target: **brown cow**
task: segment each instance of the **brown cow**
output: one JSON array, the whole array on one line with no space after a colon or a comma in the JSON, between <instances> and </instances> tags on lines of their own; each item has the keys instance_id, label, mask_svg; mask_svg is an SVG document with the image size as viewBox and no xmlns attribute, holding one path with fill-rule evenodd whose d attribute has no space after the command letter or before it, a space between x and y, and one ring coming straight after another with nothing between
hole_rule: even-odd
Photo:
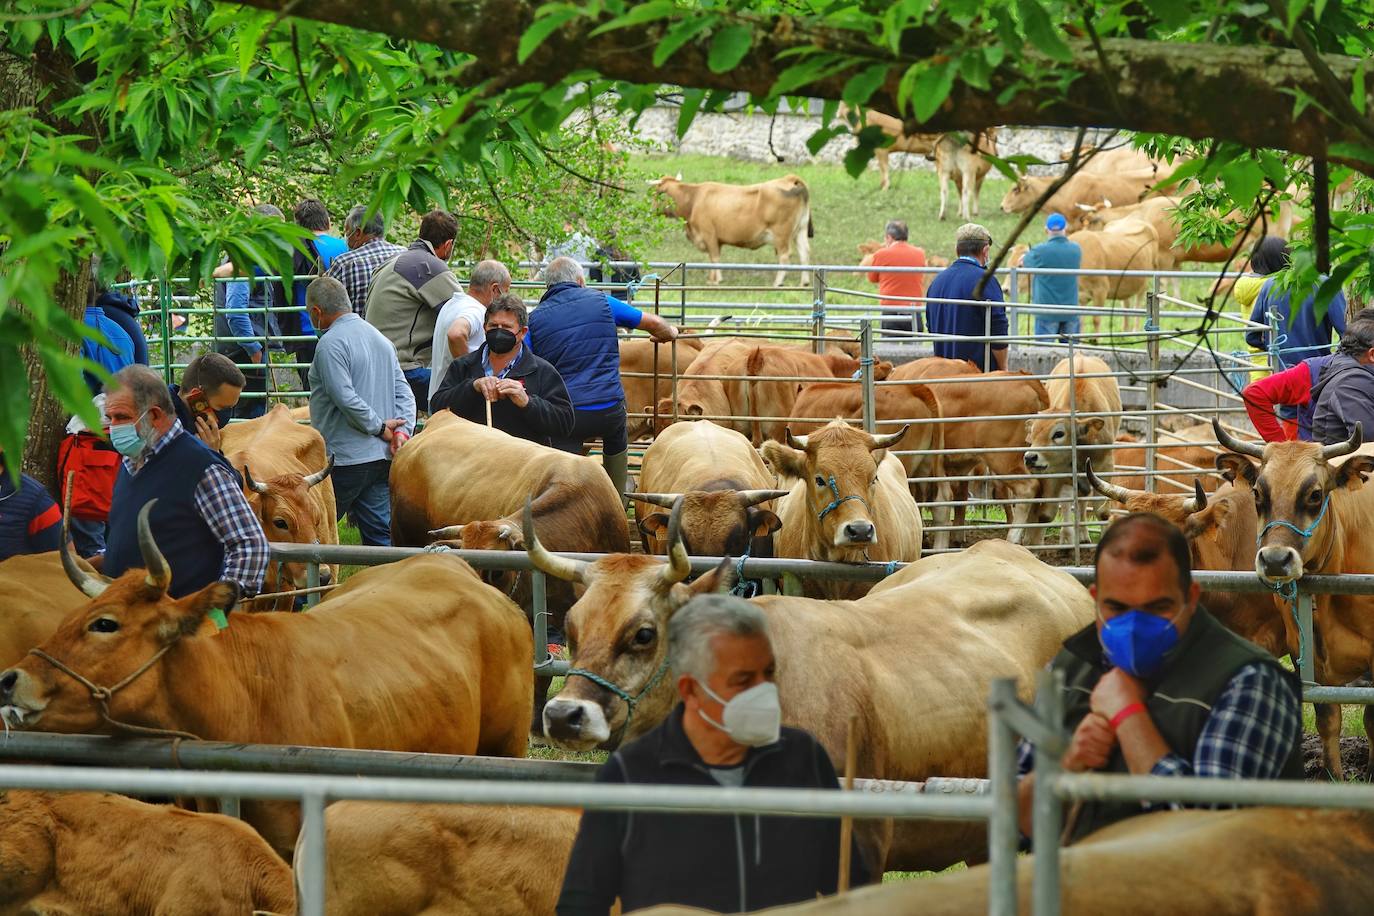
<instances>
[{"instance_id":1,"label":"brown cow","mask_svg":"<svg viewBox=\"0 0 1374 916\"><path fill-rule=\"evenodd\" d=\"M970 139L958 134L945 134L940 136L932 154L936 167L940 190L940 204L938 219L944 220L947 206L948 186L951 181L959 195L959 216L968 221L979 214L979 198L984 180L992 165L983 154L997 156L996 128L989 128L976 134Z\"/></svg>"},{"instance_id":2,"label":"brown cow","mask_svg":"<svg viewBox=\"0 0 1374 916\"><path fill-rule=\"evenodd\" d=\"M1155 270L1158 266L1159 243L1157 234L1150 224L1138 219L1125 219L1107 224L1101 232L1082 230L1070 234L1069 238L1080 246L1082 252L1081 269L1118 272ZM1094 308L1100 310L1106 308L1108 300L1129 303L1142 297L1150 282L1149 276L1100 274L1079 276L1080 299L1090 300ZM1128 330L1139 326L1138 315L1124 317L1123 326ZM1091 330L1096 333L1101 327L1101 314L1094 314L1090 316Z\"/></svg>"},{"instance_id":3,"label":"brown cow","mask_svg":"<svg viewBox=\"0 0 1374 916\"><path fill-rule=\"evenodd\" d=\"M532 703L530 665L533 649L528 625L519 609L455 557L423 556L358 572L309 613L234 614L223 631L206 616L211 609L231 609L236 597L234 585L220 581L176 601L165 594L172 575L147 526L151 502L139 513L139 543L147 570L132 570L112 581L71 566L73 582L93 600L73 611L41 648L0 675L0 715L10 726L60 733L109 733L123 723L218 741L509 756L525 756ZM244 816L283 855L289 855L300 823L295 805L244 802ZM94 685L114 688L100 702L76 675Z\"/></svg>"},{"instance_id":4,"label":"brown cow","mask_svg":"<svg viewBox=\"0 0 1374 916\"><path fill-rule=\"evenodd\" d=\"M1058 212L1067 216L1078 212L1080 204L1097 206L1107 202L1114 206L1137 203L1160 179L1154 169L1140 169L1103 175L1078 173L1071 177L1040 206L1040 213ZM1000 203L1003 213L1019 213L1031 207L1057 178L1050 176L1021 176L1006 193Z\"/></svg>"},{"instance_id":5,"label":"brown cow","mask_svg":"<svg viewBox=\"0 0 1374 916\"><path fill-rule=\"evenodd\" d=\"M1132 172L1168 166L1163 161L1154 159L1143 151L1127 145L1108 148L1085 145L1077 149L1081 163L1079 174L1113 175L1122 172ZM1063 150L1059 156L1060 161L1066 162L1072 159L1075 150L1071 147Z\"/></svg>"},{"instance_id":6,"label":"brown cow","mask_svg":"<svg viewBox=\"0 0 1374 916\"><path fill-rule=\"evenodd\" d=\"M1137 204L1116 206L1080 204L1076 224L1083 229L1101 230L1111 223L1122 219L1133 218L1148 222L1155 230L1158 237L1158 266L1162 269L1175 269L1181 262L1190 261L1221 263L1233 260L1236 252L1250 249L1262 234L1258 223L1246 230L1247 219L1237 210L1228 215L1226 219L1236 225L1238 232L1230 244L1206 244L1186 246L1178 243L1179 229L1175 217L1179 203L1174 197L1161 196L1147 198Z\"/></svg>"},{"instance_id":7,"label":"brown cow","mask_svg":"<svg viewBox=\"0 0 1374 916\"><path fill-rule=\"evenodd\" d=\"M265 909L282 915L296 912L290 868L251 827L236 819L215 814L198 814L166 806L152 805L117 795L87 792L57 793L11 790L0 793L0 913L63 916L70 914L120 914L124 916L241 916Z\"/></svg>"},{"instance_id":8,"label":"brown cow","mask_svg":"<svg viewBox=\"0 0 1374 916\"><path fill-rule=\"evenodd\" d=\"M890 186L890 155L898 152L932 157L941 134L905 134L901 120L890 115L870 109L865 110L863 114L864 123L860 126L856 113L842 105L839 114L856 134L867 127L876 127L893 140L889 145L876 147L874 152L880 174L880 190L887 191Z\"/></svg>"},{"instance_id":9,"label":"brown cow","mask_svg":"<svg viewBox=\"0 0 1374 916\"><path fill-rule=\"evenodd\" d=\"M769 181L741 186L715 182L689 183L667 176L648 182L673 201L667 213L685 220L687 238L713 262L719 262L721 245L731 245L753 250L771 243L777 254L779 264L789 264L794 249L801 265L809 263L809 239L814 233L811 223L809 189L803 180L794 174ZM785 284L787 272L779 269L774 285L780 287ZM710 283L721 283L721 272L717 269L710 272ZM801 272L801 286L810 286L809 273Z\"/></svg>"},{"instance_id":10,"label":"brown cow","mask_svg":"<svg viewBox=\"0 0 1374 916\"><path fill-rule=\"evenodd\" d=\"M951 492L948 481L931 481L927 478L942 478L945 474L941 454L895 454L899 452L938 452L944 449L944 426L938 422L918 422L924 420L938 420L941 416L938 401L930 388L921 383L883 383L874 389L874 413L877 433L889 433L907 427L907 433L894 448L894 453L903 465L913 496L918 503L936 501L931 514L937 528L949 525ZM852 383L815 383L805 387L797 397L790 426L796 433L807 434L821 428L829 418L862 419L862 390ZM949 531L932 532L932 550L944 550L949 548Z\"/></svg>"},{"instance_id":11,"label":"brown cow","mask_svg":"<svg viewBox=\"0 0 1374 916\"><path fill-rule=\"evenodd\" d=\"M625 393L625 402L629 410L652 414L652 406L660 399L670 398L673 390L674 353L676 353L676 368L679 376L686 372L710 339L692 335L681 335L676 342L676 346L657 344L651 339L642 337L621 338L619 342L621 380ZM632 416L627 417L627 434L632 442L653 434L653 418ZM653 376L656 368L658 373L657 388ZM625 373L643 373L646 377Z\"/></svg>"},{"instance_id":12,"label":"brown cow","mask_svg":"<svg viewBox=\"0 0 1374 916\"><path fill-rule=\"evenodd\" d=\"M3 610L4 623L0 630L0 665L16 664L32 648L40 644L51 635L73 610L85 604L88 599L69 579L58 550L41 554L16 555L0 563L0 606Z\"/></svg>"},{"instance_id":13,"label":"brown cow","mask_svg":"<svg viewBox=\"0 0 1374 916\"><path fill-rule=\"evenodd\" d=\"M1156 437L1154 481L1156 491L1165 494L1191 494L1196 481L1208 492L1218 489L1222 477L1212 472L1217 456L1225 453L1216 443L1210 424L1196 424L1177 431L1159 430ZM1137 437L1122 433L1117 438L1118 447L1113 450L1113 462L1117 475L1106 479L1128 490L1145 491L1145 470L1148 451Z\"/></svg>"}]
</instances>

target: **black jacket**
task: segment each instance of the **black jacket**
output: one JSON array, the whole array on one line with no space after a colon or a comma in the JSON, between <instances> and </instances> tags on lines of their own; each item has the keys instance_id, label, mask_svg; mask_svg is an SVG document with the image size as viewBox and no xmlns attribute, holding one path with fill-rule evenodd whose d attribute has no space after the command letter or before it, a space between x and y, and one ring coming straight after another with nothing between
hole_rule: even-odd
<instances>
[{"instance_id":1,"label":"black jacket","mask_svg":"<svg viewBox=\"0 0 1374 916\"><path fill-rule=\"evenodd\" d=\"M558 916L606 916L614 899L620 897L624 913L664 903L700 907L715 912L738 913L814 899L816 895L836 893L840 832L838 820L774 816L588 811L583 816L567 868L557 910ZM684 709L680 704L662 724L614 754L598 773L597 782L718 786L683 731ZM779 743L750 750L744 764L746 787L838 788L837 776L823 747L806 731L783 727ZM851 883L858 886L867 878L856 848L851 859Z\"/></svg>"},{"instance_id":2,"label":"black jacket","mask_svg":"<svg viewBox=\"0 0 1374 916\"><path fill-rule=\"evenodd\" d=\"M507 434L545 445L551 445L551 439L569 436L574 424L573 406L561 377L551 364L537 356L525 345L519 359L505 377L522 382L529 397L529 404L520 409L508 397L492 402L492 424ZM485 399L473 388L473 382L485 374L482 363L485 346L451 362L437 392L430 400L430 412L446 408L457 415L477 424L486 423Z\"/></svg>"},{"instance_id":3,"label":"black jacket","mask_svg":"<svg viewBox=\"0 0 1374 916\"><path fill-rule=\"evenodd\" d=\"M1363 365L1347 354L1337 354L1325 367L1312 389L1311 400L1314 406L1312 421L1312 440L1326 445L1347 440L1353 432L1355 423L1362 422L1364 441L1374 440L1374 366Z\"/></svg>"}]
</instances>

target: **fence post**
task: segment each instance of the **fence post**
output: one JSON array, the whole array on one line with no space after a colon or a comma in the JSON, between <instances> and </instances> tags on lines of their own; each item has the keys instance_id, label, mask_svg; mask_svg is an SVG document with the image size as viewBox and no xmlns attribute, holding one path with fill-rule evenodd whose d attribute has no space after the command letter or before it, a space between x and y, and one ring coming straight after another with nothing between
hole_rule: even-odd
<instances>
[{"instance_id":1,"label":"fence post","mask_svg":"<svg viewBox=\"0 0 1374 916\"><path fill-rule=\"evenodd\" d=\"M813 307L812 318L813 352L819 354L824 353L826 285L825 272L817 269L813 274Z\"/></svg>"},{"instance_id":2,"label":"fence post","mask_svg":"<svg viewBox=\"0 0 1374 916\"><path fill-rule=\"evenodd\" d=\"M531 573L532 609L534 633L534 654L533 664L536 669L549 660L548 643L546 595L546 580L543 572L534 568Z\"/></svg>"},{"instance_id":3,"label":"fence post","mask_svg":"<svg viewBox=\"0 0 1374 916\"><path fill-rule=\"evenodd\" d=\"M1033 792L1032 832L1034 856L1033 865L1032 912L1037 916L1058 916L1061 904L1060 885L1060 834L1062 827L1062 805L1055 786L1055 779L1061 771L1058 749L1036 745L1034 762L1035 780ZM1038 676L1035 706L1038 718L1056 733L1062 728L1063 715L1062 710L1063 674L1057 671L1042 670Z\"/></svg>"},{"instance_id":4,"label":"fence post","mask_svg":"<svg viewBox=\"0 0 1374 916\"><path fill-rule=\"evenodd\" d=\"M325 797L317 792L309 792L302 796L302 829L304 836L300 859L296 864L301 895L300 906L300 916L325 916L326 874L326 842L324 817Z\"/></svg>"},{"instance_id":5,"label":"fence post","mask_svg":"<svg viewBox=\"0 0 1374 916\"><path fill-rule=\"evenodd\" d=\"M1081 564L1080 501L1078 497L1077 480L1080 468L1079 464L1078 439L1079 420L1076 401L1076 355L1074 350L1075 336L1070 333L1068 358L1069 362L1068 382L1069 404L1069 421L1070 473L1070 501L1069 506L1073 544L1072 552L1075 565ZM1058 492L1054 496L1058 501Z\"/></svg>"},{"instance_id":6,"label":"fence post","mask_svg":"<svg viewBox=\"0 0 1374 916\"><path fill-rule=\"evenodd\" d=\"M1313 622L1314 598L1312 594L1299 591L1295 597L1300 635L1300 644L1303 648L1299 662L1299 676L1303 683L1315 683L1315 646L1313 632Z\"/></svg>"},{"instance_id":7,"label":"fence post","mask_svg":"<svg viewBox=\"0 0 1374 916\"><path fill-rule=\"evenodd\" d=\"M1015 916L1017 909L1016 861L1019 836L1017 795L1016 738L1013 730L996 710L1017 704L1015 680L998 678L992 682L988 706L989 726L989 775L993 805L992 816L989 823L989 916Z\"/></svg>"},{"instance_id":8,"label":"fence post","mask_svg":"<svg viewBox=\"0 0 1374 916\"><path fill-rule=\"evenodd\" d=\"M1147 350L1150 366L1149 375L1146 384L1146 403L1147 415L1145 461L1145 488L1147 492L1156 492L1155 474L1158 463L1156 455L1157 440L1155 411L1158 399L1158 378L1160 366L1160 347L1157 331L1159 327L1159 304L1156 291L1147 291L1146 296L1147 315L1145 324ZM1157 274L1154 279L1156 287L1159 279Z\"/></svg>"},{"instance_id":9,"label":"fence post","mask_svg":"<svg viewBox=\"0 0 1374 916\"><path fill-rule=\"evenodd\" d=\"M860 338L861 348L860 371L862 390L862 419L864 432L871 434L875 434L875 389L872 326L870 319L863 319L860 323Z\"/></svg>"},{"instance_id":10,"label":"fence post","mask_svg":"<svg viewBox=\"0 0 1374 916\"><path fill-rule=\"evenodd\" d=\"M164 377L168 385L173 384L173 375L172 366L173 360L170 337L171 329L171 316L170 312L171 294L168 280L165 276L158 279L158 299L161 318L161 335Z\"/></svg>"},{"instance_id":11,"label":"fence post","mask_svg":"<svg viewBox=\"0 0 1374 916\"><path fill-rule=\"evenodd\" d=\"M1021 332L1019 324L1020 310L1016 307L1018 302L1018 268L1017 264L1010 264L1009 269L1009 291L1006 297L1009 308L1009 325L1012 336L1019 336Z\"/></svg>"},{"instance_id":12,"label":"fence post","mask_svg":"<svg viewBox=\"0 0 1374 916\"><path fill-rule=\"evenodd\" d=\"M307 564L307 587L311 589L318 589L320 586L320 563L312 561ZM316 606L320 599L320 592L316 591L309 591L306 596L306 604L307 608Z\"/></svg>"}]
</instances>

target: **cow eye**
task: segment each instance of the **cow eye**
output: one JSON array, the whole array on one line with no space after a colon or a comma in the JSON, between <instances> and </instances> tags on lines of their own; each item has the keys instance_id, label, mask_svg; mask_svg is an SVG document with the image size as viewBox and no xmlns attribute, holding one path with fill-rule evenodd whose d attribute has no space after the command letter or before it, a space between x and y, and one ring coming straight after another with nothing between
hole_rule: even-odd
<instances>
[{"instance_id":1,"label":"cow eye","mask_svg":"<svg viewBox=\"0 0 1374 916\"><path fill-rule=\"evenodd\" d=\"M1064 434L1063 430L1056 430L1052 435L1052 439L1057 441L1063 438Z\"/></svg>"},{"instance_id":2,"label":"cow eye","mask_svg":"<svg viewBox=\"0 0 1374 916\"><path fill-rule=\"evenodd\" d=\"M826 487L826 482L822 476L818 475L815 478L816 485L819 487Z\"/></svg>"},{"instance_id":3,"label":"cow eye","mask_svg":"<svg viewBox=\"0 0 1374 916\"><path fill-rule=\"evenodd\" d=\"M644 646L652 643L656 635L655 629L646 626L639 629L634 636L634 641L636 645Z\"/></svg>"},{"instance_id":4,"label":"cow eye","mask_svg":"<svg viewBox=\"0 0 1374 916\"><path fill-rule=\"evenodd\" d=\"M285 519L280 518L276 518L272 521L275 527L281 530L288 530L289 526Z\"/></svg>"},{"instance_id":5,"label":"cow eye","mask_svg":"<svg viewBox=\"0 0 1374 916\"><path fill-rule=\"evenodd\" d=\"M1314 506L1320 504L1322 497L1322 493L1320 489L1311 491L1307 498L1308 503Z\"/></svg>"},{"instance_id":6,"label":"cow eye","mask_svg":"<svg viewBox=\"0 0 1374 916\"><path fill-rule=\"evenodd\" d=\"M112 618L106 617L100 617L92 621L88 626L88 630L92 632L105 633L112 633L117 632L120 628L120 624Z\"/></svg>"}]
</instances>

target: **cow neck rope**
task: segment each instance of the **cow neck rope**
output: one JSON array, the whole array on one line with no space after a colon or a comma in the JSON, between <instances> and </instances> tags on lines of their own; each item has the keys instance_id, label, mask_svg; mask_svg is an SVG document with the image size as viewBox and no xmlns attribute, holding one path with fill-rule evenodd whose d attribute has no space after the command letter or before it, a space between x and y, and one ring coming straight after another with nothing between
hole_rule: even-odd
<instances>
[{"instance_id":1,"label":"cow neck rope","mask_svg":"<svg viewBox=\"0 0 1374 916\"><path fill-rule=\"evenodd\" d=\"M826 516L848 500L856 500L862 503L866 508L870 508L863 496L855 494L840 497L834 475L829 475L828 480L828 485L833 495L832 501L818 513L818 521L823 521Z\"/></svg>"},{"instance_id":2,"label":"cow neck rope","mask_svg":"<svg viewBox=\"0 0 1374 916\"><path fill-rule=\"evenodd\" d=\"M146 727L119 721L110 716L108 703L115 693L132 683L162 658L178 642L174 641L164 646L132 673L109 688L97 685L56 658L38 648L29 649L29 653L46 661L56 669L72 678L87 688L93 700L98 704L100 715L113 728L135 734L153 737L200 740L199 736L184 731Z\"/></svg>"},{"instance_id":3,"label":"cow neck rope","mask_svg":"<svg viewBox=\"0 0 1374 916\"><path fill-rule=\"evenodd\" d=\"M657 686L669 668L669 659L666 651L664 660L655 673L638 693L632 696L626 690L597 674L588 670L579 668L571 668L565 673L565 678L580 676L613 693L627 704L627 713L625 721L619 729L616 744L623 737L632 719L639 700Z\"/></svg>"}]
</instances>

